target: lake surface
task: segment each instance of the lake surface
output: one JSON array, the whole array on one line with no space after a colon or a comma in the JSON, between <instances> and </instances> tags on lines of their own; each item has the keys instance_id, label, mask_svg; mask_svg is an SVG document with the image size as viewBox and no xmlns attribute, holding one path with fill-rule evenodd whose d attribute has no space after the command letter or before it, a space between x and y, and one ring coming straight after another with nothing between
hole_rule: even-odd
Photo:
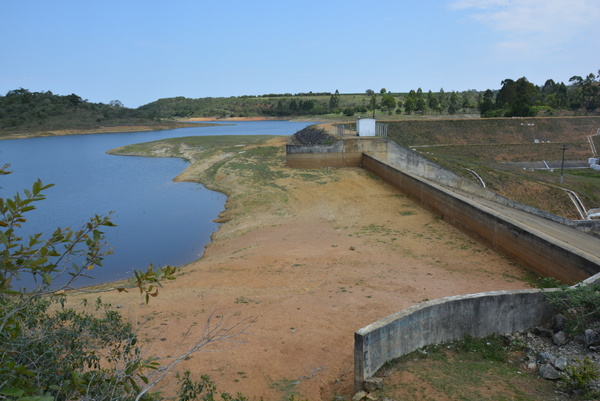
<instances>
[{"instance_id":1,"label":"lake surface","mask_svg":"<svg viewBox=\"0 0 600 401\"><path fill-rule=\"evenodd\" d=\"M37 203L38 209L27 214L28 220L21 234L48 233L58 227L78 229L94 214L106 215L113 210L112 220L118 227L105 229L106 239L114 253L106 257L103 265L89 272L93 279L83 278L77 281L78 286L103 283L131 277L134 269L144 269L151 263L158 267L167 265L180 266L198 259L218 226L213 221L224 208L226 195L208 190L198 183L174 183L172 179L186 168L188 162L172 158L165 159L108 155L104 152L116 147L174 137L220 135L290 135L313 123L279 121L257 122L237 122L232 125L186 128L162 131L45 137L0 141L0 164L10 163L12 174L0 177L0 197L7 198L30 187L39 178L45 184L56 184L45 192L46 200ZM31 278L23 277L18 284L31 288L34 283Z\"/></svg>"}]
</instances>

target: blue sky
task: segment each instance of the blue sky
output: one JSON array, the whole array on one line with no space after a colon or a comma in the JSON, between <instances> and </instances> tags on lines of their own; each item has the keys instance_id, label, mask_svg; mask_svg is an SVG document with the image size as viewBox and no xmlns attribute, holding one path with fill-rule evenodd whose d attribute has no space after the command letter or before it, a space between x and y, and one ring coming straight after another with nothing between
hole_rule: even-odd
<instances>
[{"instance_id":1,"label":"blue sky","mask_svg":"<svg viewBox=\"0 0 600 401\"><path fill-rule=\"evenodd\" d=\"M404 92L413 89L452 91L498 89L503 79L524 77L541 86L548 78L567 83L570 76L597 73L600 68L600 0L382 0L375 2L344 0L297 1L245 0L143 0L98 1L94 0L0 0L0 95L20 87L34 91L49 91L63 95L74 93L93 102L121 101L128 107L137 107L161 98L180 96L194 98L308 92L363 92L368 89Z\"/></svg>"}]
</instances>

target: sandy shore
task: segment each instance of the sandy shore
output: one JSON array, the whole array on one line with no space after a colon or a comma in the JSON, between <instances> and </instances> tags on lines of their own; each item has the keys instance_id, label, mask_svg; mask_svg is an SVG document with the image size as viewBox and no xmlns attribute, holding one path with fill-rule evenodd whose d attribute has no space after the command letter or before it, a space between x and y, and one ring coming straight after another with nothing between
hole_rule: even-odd
<instances>
[{"instance_id":1,"label":"sandy shore","mask_svg":"<svg viewBox=\"0 0 600 401\"><path fill-rule=\"evenodd\" d=\"M108 293L101 296L129 316L150 319L141 333L155 340L148 343L148 351L164 355L174 355L187 349L192 342L187 330L201 331L210 313L235 319L256 318L247 335L236 337L242 344L222 342L216 345L233 348L219 352L198 352L179 366L178 370L189 369L196 375L209 374L222 390L268 400L278 400L293 393L310 400L330 400L337 395L352 397L353 379L353 335L356 330L396 311L427 299L484 291L527 288L524 269L475 242L418 206L397 190L360 169L293 170L282 164L276 167L284 173L271 184L282 196L257 188L249 195L235 189L244 187L243 176L215 173L215 181L228 182L232 189L221 226L201 259L183 267L177 280L168 283L149 305L141 305L138 293ZM210 162L197 160L178 179L191 180ZM283 153L286 138L273 138L266 145L279 147ZM255 202L261 195L269 199Z\"/></svg>"}]
</instances>

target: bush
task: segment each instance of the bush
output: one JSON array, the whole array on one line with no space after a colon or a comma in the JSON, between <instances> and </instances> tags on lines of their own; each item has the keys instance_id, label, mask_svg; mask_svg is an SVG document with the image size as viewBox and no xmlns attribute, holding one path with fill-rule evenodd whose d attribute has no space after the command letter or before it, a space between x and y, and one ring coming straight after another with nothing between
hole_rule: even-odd
<instances>
[{"instance_id":1,"label":"bush","mask_svg":"<svg viewBox=\"0 0 600 401\"><path fill-rule=\"evenodd\" d=\"M582 390L586 391L589 384L600 377L600 371L591 359L585 358L583 361L579 360L578 363L567 365L565 368L566 375L562 378L572 390Z\"/></svg>"},{"instance_id":2,"label":"bush","mask_svg":"<svg viewBox=\"0 0 600 401\"><path fill-rule=\"evenodd\" d=\"M568 329L571 334L577 333L583 331L592 320L598 320L600 317L600 285L596 284L580 285L582 284L571 287L567 286L560 286L561 291L550 292L546 292L546 298L557 310L568 318L569 322Z\"/></svg>"}]
</instances>

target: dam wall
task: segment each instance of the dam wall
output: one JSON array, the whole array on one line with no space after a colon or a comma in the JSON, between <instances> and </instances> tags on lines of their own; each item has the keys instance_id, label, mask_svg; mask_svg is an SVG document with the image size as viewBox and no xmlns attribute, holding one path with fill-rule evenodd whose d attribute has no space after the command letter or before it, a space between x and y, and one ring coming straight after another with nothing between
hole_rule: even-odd
<instances>
[{"instance_id":1,"label":"dam wall","mask_svg":"<svg viewBox=\"0 0 600 401\"><path fill-rule=\"evenodd\" d=\"M354 167L361 166L399 189L422 206L491 248L523 264L539 275L553 277L568 283L600 283L600 258L595 247L600 228L597 222L575 222L505 198L445 169L414 152L383 138L376 138L372 144L372 139L336 143L338 151L346 154L332 155L327 147L326 157L320 156L325 149L312 148L311 157L307 157L296 147L294 153L288 146L288 166L293 167L309 168L326 167ZM462 339L468 336L479 337L525 330L545 322L552 316L553 311L541 290L500 291L454 296L422 303L395 313L356 331L354 347L354 380L356 392L362 391L367 380L387 362L424 346ZM561 228L560 233L574 231L592 241L593 251L587 252L535 229L522 222L528 214ZM312 158L315 165L307 162Z\"/></svg>"},{"instance_id":2,"label":"dam wall","mask_svg":"<svg viewBox=\"0 0 600 401\"><path fill-rule=\"evenodd\" d=\"M382 138L367 138L357 137L338 141L332 144L326 145L313 145L309 146L295 145L286 145L286 163L288 167L309 169L329 167L360 167L362 164L362 158L364 153L368 153L382 157L387 153L390 142Z\"/></svg>"},{"instance_id":3,"label":"dam wall","mask_svg":"<svg viewBox=\"0 0 600 401\"><path fill-rule=\"evenodd\" d=\"M507 256L524 265L540 276L552 277L567 283L574 283L582 281L599 272L598 258L590 257L577 249L548 236L530 229L527 225L521 223L518 218L512 219L504 213L498 213L493 209L485 208L477 201L438 184L407 173L365 154L363 161L363 167L401 190L409 197L447 222L496 251ZM573 230L573 227L565 226L564 230Z\"/></svg>"}]
</instances>

